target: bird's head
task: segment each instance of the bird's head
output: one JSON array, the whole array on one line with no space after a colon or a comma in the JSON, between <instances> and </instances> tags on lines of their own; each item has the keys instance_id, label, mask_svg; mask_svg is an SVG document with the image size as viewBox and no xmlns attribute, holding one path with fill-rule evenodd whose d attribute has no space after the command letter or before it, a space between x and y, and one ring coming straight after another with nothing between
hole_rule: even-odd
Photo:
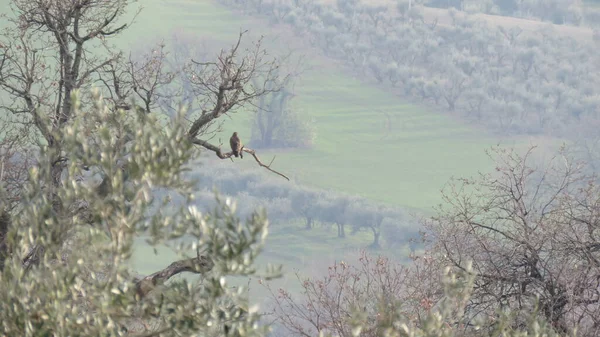
<instances>
[{"instance_id":1,"label":"bird's head","mask_svg":"<svg viewBox=\"0 0 600 337\"><path fill-rule=\"evenodd\" d=\"M232 137L236 137L237 136L237 132L233 132L233 133Z\"/></svg>"}]
</instances>

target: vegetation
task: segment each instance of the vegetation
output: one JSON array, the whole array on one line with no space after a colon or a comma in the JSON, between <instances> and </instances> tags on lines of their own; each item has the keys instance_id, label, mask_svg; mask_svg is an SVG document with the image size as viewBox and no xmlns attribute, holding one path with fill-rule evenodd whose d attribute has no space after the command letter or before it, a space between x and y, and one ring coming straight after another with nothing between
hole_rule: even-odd
<instances>
[{"instance_id":1,"label":"vegetation","mask_svg":"<svg viewBox=\"0 0 600 337\"><path fill-rule=\"evenodd\" d=\"M496 170L473 179L457 179L446 186L435 215L422 221L422 241L412 247L411 260L402 266L388 257L418 231L405 210L361 197L298 185L290 174L261 161L256 150L245 146L245 163L215 143L225 117L246 111L269 147L313 140L295 117L290 81L277 58L270 57L261 39L249 43L243 31L231 47L217 52L199 51L180 40L171 47L159 43L146 54L134 53L127 57L109 41L129 27L131 1L79 0L68 2L14 0L0 39L0 88L9 99L0 102L6 121L0 125L0 332L12 336L262 336L269 333L268 314L277 334L355 336L594 336L598 334L598 248L599 190L597 177L565 149L548 163L532 160L533 148L521 157L516 150L493 149ZM497 113L502 125L522 133L554 131L561 122L569 127L587 126L590 137L580 133L582 149L592 167L597 166L593 130L598 118L595 104L581 109L582 100L595 98L595 71L585 59L589 50L560 54L581 57L578 71L553 72L552 65L517 54L499 57L483 40L472 42L477 27L455 14L453 27L434 27L419 21L419 4L398 5L399 12L388 16L385 7L362 6L358 1L340 1L331 7L302 2L236 2L294 27L311 31L314 44L336 59L347 52L354 67L383 84L395 86L406 95L420 95L453 111L464 111ZM301 298L287 288L275 290L269 281L281 275L281 269L269 266L263 274L255 270L269 230L268 214L257 209L267 207L272 229L289 228L317 237L321 228L333 228L337 241L355 244L352 235L369 232L371 249L386 248L387 257L363 253L355 265L337 260L325 274L307 278L299 273ZM383 169L395 173L385 186L393 190L397 180L412 179L395 164L398 149L393 140L376 152L378 144L404 137L393 130L391 114L383 110L386 134L369 134L376 114L370 110L361 120L345 121L349 111L337 106L346 115L326 114L338 133L325 135L320 147L313 153L341 168L340 156L359 158L375 168L358 176L364 186L371 184L368 175ZM134 246L145 251L172 248L178 257L141 276L131 270ZM249 288L229 285L255 276L271 295L270 312L260 314L248 299ZM509 42L506 53L566 47L547 35L548 42L521 41L517 33L498 30ZM388 36L411 39L419 45L404 54L384 43ZM559 83L573 91L592 86L590 90L568 95L545 88ZM479 107L470 105L476 87L485 88ZM227 165L205 165L207 156L196 162L199 151ZM500 89L485 81L490 73L509 87ZM518 106L537 109L538 126ZM361 133L347 135L346 123L360 124ZM500 107L488 104L492 92L504 100ZM512 86L523 81L527 95L517 95ZM240 169L251 164L272 178ZM498 57L495 74L483 57ZM434 50L449 51L447 59L440 60ZM528 103L529 95L538 95L538 105ZM383 57L398 58L396 68ZM328 95L324 80L317 87ZM226 195L215 198L214 187ZM432 128L423 138L437 136ZM340 134L362 145L355 147ZM446 153L456 161L460 153ZM368 161L384 154L386 160ZM291 256L294 243L286 244ZM512 60L512 71L503 61ZM411 147L414 156L422 148Z\"/></svg>"},{"instance_id":2,"label":"vegetation","mask_svg":"<svg viewBox=\"0 0 600 337\"><path fill-rule=\"evenodd\" d=\"M158 0L148 0L133 26L113 41L126 49L133 45L132 55L144 54L155 42L164 40L167 62L172 59L187 60L176 55L180 48L187 48L197 61L210 61L222 46L237 38L240 28L252 27L246 36L255 38L264 33L263 46L273 55L287 55L294 49L294 57L304 56L306 66L296 79L293 92L296 96L289 102L291 111L298 114L299 118L315 127L316 136L312 147L307 149L269 150L260 148L261 156L276 155L275 166L298 183L362 196L381 202L415 208L427 211L440 200L439 189L452 175L473 174L490 166L482 150L498 142L494 137L462 123L455 118L391 95L356 78L310 48L283 27L272 28L259 20L231 12L225 7L213 2L200 2L189 0L177 0L168 4ZM237 130L243 142L250 144L254 107L221 120L216 126L224 130L211 135L214 142L226 148L226 140ZM254 161L240 160L231 165L242 165L244 169L253 167ZM504 144L515 144L514 139L500 141ZM339 144L344 144L349 151L339 151ZM410 178L397 180L398 173ZM174 99L172 107L177 108L179 103ZM197 111L195 104L188 112Z\"/></svg>"},{"instance_id":3,"label":"vegetation","mask_svg":"<svg viewBox=\"0 0 600 337\"><path fill-rule=\"evenodd\" d=\"M563 335L576 328L581 336L593 336L598 334L598 302L600 298L597 285L598 274L598 240L597 236L599 195L597 176L585 174L583 163L578 163L564 150L539 168L531 161L531 150L523 155L507 150L498 149L496 175L486 174L474 179L464 179L450 185L444 194L448 201L427 225L432 233L433 249L443 256L442 260L454 268L466 270L466 260L472 260L473 275L477 275L473 297L477 299L468 304L473 315L492 315L498 307L522 313L537 308L540 315ZM525 324L517 314L512 325Z\"/></svg>"},{"instance_id":4,"label":"vegetation","mask_svg":"<svg viewBox=\"0 0 600 337\"><path fill-rule=\"evenodd\" d=\"M308 121L303 121L299 113L290 107L289 102L295 95L291 90L291 77L288 77L287 82L283 84L283 89L273 92L268 96L263 96L259 99L252 127L251 146L258 148L307 148L312 146L316 137L314 126Z\"/></svg>"},{"instance_id":5,"label":"vegetation","mask_svg":"<svg viewBox=\"0 0 600 337\"><path fill-rule=\"evenodd\" d=\"M301 186L270 177L266 177L258 172L249 171L241 172L237 169L221 165L205 165L202 170L193 175L204 189L198 192L199 206L207 210L212 209L212 188L234 198L244 205L240 210L242 215L250 214L252 210L261 207L268 208L269 219L277 223L288 222L298 219L302 220L303 225L300 229L310 230L316 226L336 226L338 238L346 237L346 227L349 227L352 234L362 231L369 231L372 241L371 248L381 248L382 230L386 244L390 248L417 237L415 228L416 220L408 211L399 208L373 202L367 199L352 195L346 195L329 191Z\"/></svg>"},{"instance_id":6,"label":"vegetation","mask_svg":"<svg viewBox=\"0 0 600 337\"><path fill-rule=\"evenodd\" d=\"M188 197L194 185L180 176L191 155L191 143L181 141L186 138L182 115L172 121L165 133L161 133L162 126L150 123L144 114L129 116L121 111L112 112L103 105L100 96L96 95L96 107L85 112L76 107L70 124L59 139L69 160L65 179L54 189L55 197L67 206L65 212L58 212L46 191L52 186L52 158L44 147L21 193L20 205L10 215L2 233L2 269L0 273L2 334L23 336L58 335L112 336L133 335L147 331L160 332L163 336L203 332L207 335L218 335L223 328L238 331L255 330L256 313L250 312L241 293L226 286L227 276L254 273L251 265L267 232L267 220L257 212L244 223L235 214L235 205L228 201L220 201L217 209L210 213L202 214L195 207L174 209L167 215L157 212L148 212L149 207L165 202L152 197L152 191L158 187L175 190ZM153 274L137 279L129 272L128 263L132 253L134 238L141 233L149 235L153 246L167 242L175 244L182 238L193 238L192 243L178 246L182 259ZM102 196L79 178L80 160L92 167L115 173L111 180L111 190ZM206 273L202 282L181 281L162 287L165 281L182 272ZM142 169L126 177L112 158L129 155L128 163ZM119 136L126 132L127 127L139 130L126 148ZM85 134L90 122L94 124L93 133L99 142L91 145ZM37 247L44 247L35 264L30 254ZM157 154L164 150L166 154L157 161ZM77 107L79 102L75 94L72 101Z\"/></svg>"},{"instance_id":7,"label":"vegetation","mask_svg":"<svg viewBox=\"0 0 600 337\"><path fill-rule=\"evenodd\" d=\"M483 13L542 20L556 24L582 25L597 26L600 24L600 12L586 7L581 1L569 0L551 0L542 2L533 0L524 0L520 1L512 0L488 0L484 1L462 0L430 0L423 2L428 6L444 8L448 8L452 7L472 12L478 12ZM588 3L596 2L593 0Z\"/></svg>"},{"instance_id":8,"label":"vegetation","mask_svg":"<svg viewBox=\"0 0 600 337\"><path fill-rule=\"evenodd\" d=\"M373 6L357 1L338 1L334 5L309 1L247 1L241 2L224 0L223 3L260 15L268 16L272 21L290 25L299 36L306 36L328 56L342 60L358 74L372 78L381 85L394 88L393 92L431 103L502 132L528 134L568 135L576 128L597 120L598 100L598 76L596 47L592 44L554 35L550 29L536 34L523 34L519 28L508 30L501 27L492 27L455 11L449 11L453 21L449 26L423 22L422 7L415 4L409 12L401 2L395 10L386 6Z\"/></svg>"},{"instance_id":9,"label":"vegetation","mask_svg":"<svg viewBox=\"0 0 600 337\"><path fill-rule=\"evenodd\" d=\"M164 121L157 116L158 100L165 96L162 90L176 75L163 67L164 54L159 46L146 57L126 60L107 41L128 26L119 22L129 3L125 1L74 1L70 3L16 0L11 3L14 12L1 36L0 88L12 98L2 106L9 116L2 144L0 262L2 333L8 335L73 335L98 336L146 333L166 335L201 333L205 335L258 333L257 314L244 305L243 292L227 288L227 275L254 275L253 263L267 233L267 220L256 211L243 223L235 214L235 206L229 201L219 202L215 209L205 214L187 206L195 183L181 177L194 153L194 144L212 152L226 160L232 155L203 139L212 124L226 114L277 88L264 88L264 82L275 82L276 61L266 57L259 41L241 50L243 33L230 49L221 51L214 62L201 63L190 60L184 66L201 110L193 115L181 110ZM152 274L134 279L128 267L134 240L139 235L148 235L150 245L175 244L183 258ZM167 201L154 198L156 188L172 190L188 201L179 208L171 208L167 214L159 208ZM170 278L184 272L207 274L200 282L175 282L161 287ZM253 149L245 148L258 164L274 172L270 167L262 164ZM101 87L90 95L83 89L94 83ZM263 79L262 87L252 85L257 78ZM267 271L267 278L276 275L276 271ZM91 48L101 48L102 52L92 53ZM184 238L193 241L187 245L180 241Z\"/></svg>"},{"instance_id":10,"label":"vegetation","mask_svg":"<svg viewBox=\"0 0 600 337\"><path fill-rule=\"evenodd\" d=\"M299 277L303 288L300 298L282 289L271 292L277 321L290 335L313 336L323 333L344 336L353 335L357 316L363 318L359 336L379 336L386 330L404 329L407 335L487 336L520 335L559 335L596 336L598 332L598 237L599 188L596 177L584 174L583 164L575 162L563 151L543 166L532 161L533 148L523 156L507 149L495 149L493 153L498 166L493 173L482 174L477 178L459 179L444 190L445 202L431 218L424 220L426 249L420 254L414 254L412 263L402 266L382 257L375 258L363 253L356 266L342 261L331 266L326 276L311 278ZM455 276L455 291L460 289L458 299L450 294L442 275L444 270Z\"/></svg>"}]
</instances>

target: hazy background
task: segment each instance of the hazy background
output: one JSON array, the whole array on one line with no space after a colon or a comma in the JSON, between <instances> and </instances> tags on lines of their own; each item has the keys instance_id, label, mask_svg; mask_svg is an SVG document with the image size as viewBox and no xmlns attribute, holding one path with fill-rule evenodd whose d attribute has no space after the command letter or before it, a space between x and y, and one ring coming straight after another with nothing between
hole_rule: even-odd
<instances>
[{"instance_id":1,"label":"hazy background","mask_svg":"<svg viewBox=\"0 0 600 337\"><path fill-rule=\"evenodd\" d=\"M274 55L291 55L288 69L301 60L284 105L297 119L286 133L301 139L282 147L278 141L263 147L253 136L256 111L241 111L225 122L214 138L225 144L232 131L237 131L243 141L258 149L264 161L276 155L274 167L292 177L291 183L258 168L251 158L221 161L213 155L202 157L192 175L200 179L197 205L210 208L213 187L238 200L242 216L256 207L265 207L271 216L271 233L261 263L285 263L286 277L276 282L294 290L294 269L305 275L316 275L335 260L354 258L364 247L403 261L411 250L419 247L408 240L419 236L417 216L431 214L432 207L442 202L439 191L451 177L468 176L494 168L484 149L497 144L522 148L534 144L553 152L563 141L574 146L583 158L596 162L599 148L599 48L600 1L478 1L440 0L401 2L383 0L337 1L326 0L270 2L215 0L144 0L135 24L117 39L117 45L135 55L162 40L176 61L186 57L200 58L213 55L232 44L241 30L248 30L253 39L263 35L266 49ZM133 265L140 274L152 273L174 260L168 247L156 254L140 238ZM370 12L371 21L353 19L358 10ZM385 219L374 227L360 223L373 223L373 215L386 213ZM251 286L259 299L264 295L258 286ZM378 248L372 246L377 230L380 236ZM357 207L369 210L356 215ZM7 0L0 0L0 6L6 8Z\"/></svg>"}]
</instances>

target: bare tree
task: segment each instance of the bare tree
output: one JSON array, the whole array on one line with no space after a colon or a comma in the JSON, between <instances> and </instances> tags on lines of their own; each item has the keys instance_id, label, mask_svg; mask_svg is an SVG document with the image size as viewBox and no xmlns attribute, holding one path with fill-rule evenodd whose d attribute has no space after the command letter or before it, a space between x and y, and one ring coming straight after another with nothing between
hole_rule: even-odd
<instances>
[{"instance_id":1,"label":"bare tree","mask_svg":"<svg viewBox=\"0 0 600 337\"><path fill-rule=\"evenodd\" d=\"M495 174L482 174L476 179L460 179L450 184L444 191L444 206L440 206L436 216L426 223L433 235L432 246L438 258L453 268L464 270L472 262L475 285L467 310L470 318L495 317L499 308L523 313L536 310L562 334L577 327L579 336L595 336L599 333L600 269L600 243L598 233L600 226L600 188L593 177L583 173L583 166L570 159L563 150L546 165L536 165L533 159L533 146L522 157L513 150L494 149L497 165ZM516 315L513 325L518 328L527 323L519 319L525 315Z\"/></svg>"},{"instance_id":2,"label":"bare tree","mask_svg":"<svg viewBox=\"0 0 600 337\"><path fill-rule=\"evenodd\" d=\"M74 110L72 96L75 91L89 84L97 73L107 66L117 61L120 55L112 51L104 41L104 38L116 35L125 29L127 24L118 24L129 1L81 0L64 2L48 0L39 0L29 1L15 0L11 2L12 15L8 16L9 25L1 34L3 48L0 63L0 88L9 95L9 99L1 107L12 114L12 121L32 125L36 133L35 138L41 137L54 157L52 164L52 180L48 195L54 199L55 212L61 212L63 206L51 191L61 183L61 177L66 165L59 136L64 128L72 119ZM104 52L91 52L92 47L101 47Z\"/></svg>"},{"instance_id":3,"label":"bare tree","mask_svg":"<svg viewBox=\"0 0 600 337\"><path fill-rule=\"evenodd\" d=\"M106 99L115 109L138 110L147 113L156 112L163 102L173 103L176 98L181 96L181 89L176 87L175 79L180 69L174 66L167 66L168 53L166 49L166 45L161 41L148 50L141 50L134 55L130 53L128 60L120 59L116 62L108 63L97 75L97 82L106 94ZM141 105L136 104L135 101L141 101Z\"/></svg>"},{"instance_id":4,"label":"bare tree","mask_svg":"<svg viewBox=\"0 0 600 337\"><path fill-rule=\"evenodd\" d=\"M413 264L406 266L398 264L383 256L371 256L362 251L357 264L351 264L344 261L338 262L328 268L326 275L316 278L304 278L296 274L301 284L301 296L296 298L289 292L283 289L273 290L266 282L264 285L270 293L273 304L273 316L291 335L311 337L323 334L345 337L356 336L353 332L353 319L359 312L361 316L366 316L366 325L362 326L359 337L384 336L383 323L388 321L393 310L404 312L411 321L417 323L425 317L442 296L441 285L441 274L436 261L430 256L412 256Z\"/></svg>"},{"instance_id":5,"label":"bare tree","mask_svg":"<svg viewBox=\"0 0 600 337\"><path fill-rule=\"evenodd\" d=\"M242 39L245 32L241 32L236 43L228 50L221 50L216 62L200 62L192 60L186 69L190 82L197 97L201 110L194 118L188 132L189 137L194 143L214 152L220 159L226 159L232 157L233 151L223 153L220 147L198 137L204 135L208 135L219 127L220 118L248 105L252 105L257 98L280 89L282 84L286 82L287 76L279 77L278 66L276 59L269 57L259 40L242 52ZM255 150L245 147L243 151L251 154L260 166L289 180L287 176L271 168L274 159L267 165L261 162Z\"/></svg>"}]
</instances>

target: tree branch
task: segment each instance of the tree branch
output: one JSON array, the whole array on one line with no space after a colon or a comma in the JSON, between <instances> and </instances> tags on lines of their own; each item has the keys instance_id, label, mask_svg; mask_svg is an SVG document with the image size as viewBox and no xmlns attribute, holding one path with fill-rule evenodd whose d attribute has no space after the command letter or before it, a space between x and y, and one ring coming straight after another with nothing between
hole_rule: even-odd
<instances>
[{"instance_id":1,"label":"tree branch","mask_svg":"<svg viewBox=\"0 0 600 337\"><path fill-rule=\"evenodd\" d=\"M255 150L244 147L243 149L242 147L242 151L246 152L252 155L259 165L259 166L263 167L272 172L288 180L289 181L290 179L285 175L281 173L270 168L275 159L275 156L274 156L268 166L262 163L256 154Z\"/></svg>"},{"instance_id":2,"label":"tree branch","mask_svg":"<svg viewBox=\"0 0 600 337\"><path fill-rule=\"evenodd\" d=\"M221 159L228 159L233 155L233 151L223 153L220 147L213 145L206 141L200 139L194 138L192 141L193 144L199 145L207 149L212 151ZM288 180L291 180L287 176L271 168L271 166L275 159L275 156L267 166L261 161L257 155L255 150L245 147L241 150L252 155L257 163L262 167Z\"/></svg>"},{"instance_id":3,"label":"tree branch","mask_svg":"<svg viewBox=\"0 0 600 337\"><path fill-rule=\"evenodd\" d=\"M136 281L136 293L140 299L145 297L150 292L156 288L156 286L163 284L172 277L183 272L190 272L196 274L203 274L209 272L214 266L214 262L208 257L202 255L195 258L177 261L172 263L166 268L160 271L154 273Z\"/></svg>"}]
</instances>

